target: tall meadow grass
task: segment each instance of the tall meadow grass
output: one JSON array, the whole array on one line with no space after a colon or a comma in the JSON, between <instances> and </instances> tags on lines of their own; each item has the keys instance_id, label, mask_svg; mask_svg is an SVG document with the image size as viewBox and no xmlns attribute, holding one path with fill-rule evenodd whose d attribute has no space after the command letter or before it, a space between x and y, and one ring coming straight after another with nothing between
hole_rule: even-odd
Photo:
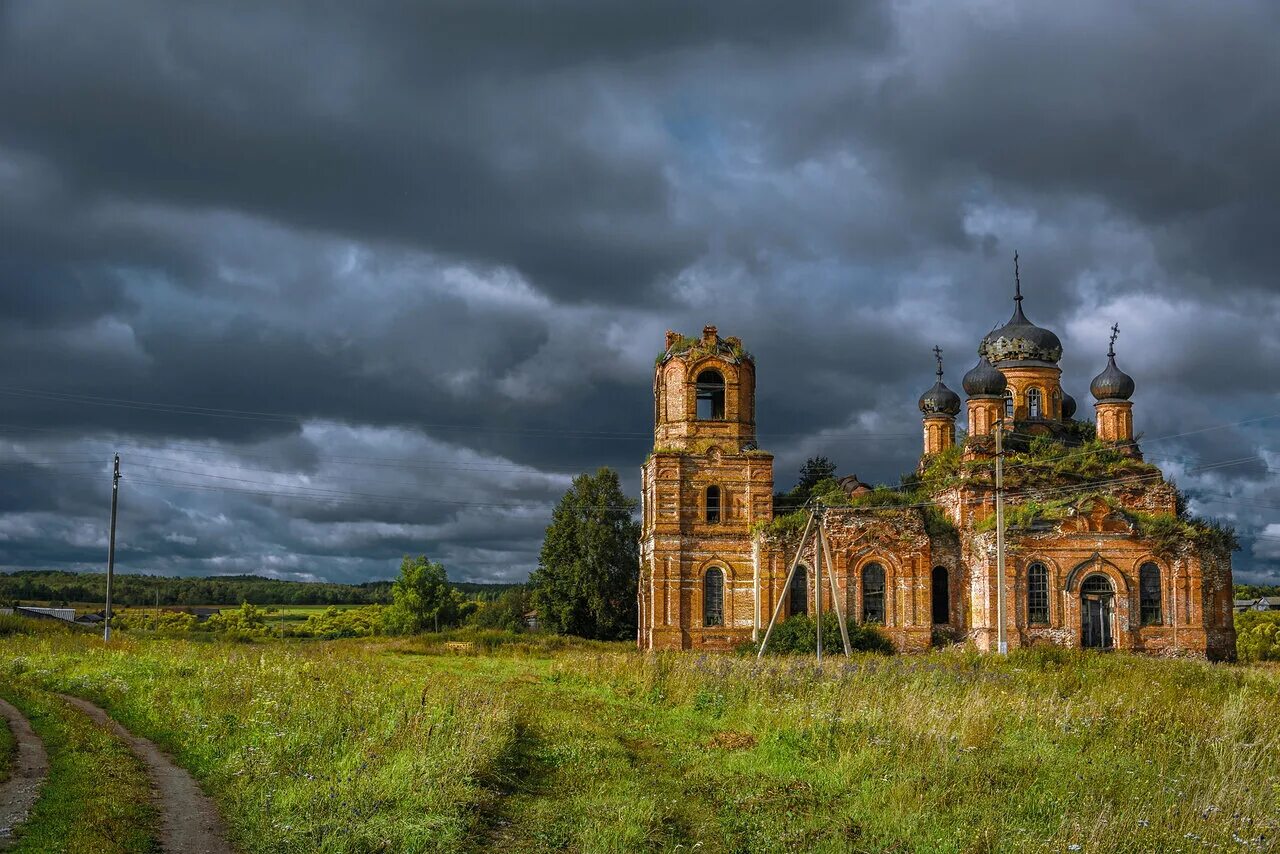
<instances>
[{"instance_id":1,"label":"tall meadow grass","mask_svg":"<svg viewBox=\"0 0 1280 854\"><path fill-rule=\"evenodd\" d=\"M238 847L251 852L454 851L461 847L487 794L486 777L496 772L516 736L515 712L502 695L452 680L417 677L359 643L307 644L213 644L171 640L115 641L109 646L83 637L13 637L4 640L6 677L87 697L103 704L126 726L165 745L204 782L224 812Z\"/></svg>"}]
</instances>

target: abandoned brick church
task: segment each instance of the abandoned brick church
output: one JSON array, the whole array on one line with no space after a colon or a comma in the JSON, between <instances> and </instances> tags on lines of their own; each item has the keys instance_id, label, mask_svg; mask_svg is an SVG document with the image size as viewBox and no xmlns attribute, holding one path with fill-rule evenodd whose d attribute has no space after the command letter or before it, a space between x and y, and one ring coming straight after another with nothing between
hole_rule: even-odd
<instances>
[{"instance_id":1,"label":"abandoned brick church","mask_svg":"<svg viewBox=\"0 0 1280 854\"><path fill-rule=\"evenodd\" d=\"M1144 460L1134 438L1131 397L1136 383L1116 365L1113 341L1105 369L1092 380L1093 424L1073 420L1076 404L1060 385L1062 347L1056 335L1026 319L1019 283L1012 318L980 341L978 362L962 379L965 402L944 384L938 357L938 380L918 401L923 417L923 453L917 474L899 490L872 489L851 476L826 486L824 576L833 575L841 613L857 621L879 623L900 651L920 651L941 640L968 640L985 652L997 648L997 572L993 435L999 422L1005 436L1006 503L1005 620L1008 648L1047 644L1223 659L1233 656L1231 533L1185 517L1176 488ZM773 455L756 448L754 360L736 337L723 338L709 325L697 339L669 332L654 374L655 438L653 451L642 468L642 526L638 645L646 649L728 649L760 637L777 607L781 617L815 612L813 538L808 540L790 585L786 584L807 513L774 514ZM823 579L822 610L832 611L831 581ZM964 408L968 431L957 444L956 418Z\"/></svg>"}]
</instances>

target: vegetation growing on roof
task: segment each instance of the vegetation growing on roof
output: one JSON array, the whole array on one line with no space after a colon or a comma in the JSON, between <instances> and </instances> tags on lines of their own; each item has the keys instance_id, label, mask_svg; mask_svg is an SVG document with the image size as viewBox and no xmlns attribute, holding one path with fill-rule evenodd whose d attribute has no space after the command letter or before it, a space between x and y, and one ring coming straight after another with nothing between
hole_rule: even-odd
<instances>
[{"instance_id":1,"label":"vegetation growing on roof","mask_svg":"<svg viewBox=\"0 0 1280 854\"><path fill-rule=\"evenodd\" d=\"M808 511L801 509L777 516L770 520L759 520L751 528L751 536L763 534L772 539L787 539L800 536L808 518Z\"/></svg>"},{"instance_id":2,"label":"vegetation growing on roof","mask_svg":"<svg viewBox=\"0 0 1280 854\"><path fill-rule=\"evenodd\" d=\"M1172 514L1151 514L1121 509L1132 521L1138 534L1152 543L1152 550L1157 556L1166 557L1175 555L1183 543L1190 543L1200 548L1212 551L1218 550L1230 552L1240 549L1238 537L1234 528L1222 520L1191 517L1180 518Z\"/></svg>"},{"instance_id":3,"label":"vegetation growing on roof","mask_svg":"<svg viewBox=\"0 0 1280 854\"><path fill-rule=\"evenodd\" d=\"M836 479L828 477L817 482L809 491L808 498L819 500L829 508L882 508L917 509L921 511L926 531L932 536L956 535L957 531L940 509L929 503L928 495L920 491L893 488L881 485L866 493L850 497ZM753 535L762 531L774 539L800 535L808 516L808 510L803 507L776 517L770 522L757 524L752 531Z\"/></svg>"},{"instance_id":4,"label":"vegetation growing on roof","mask_svg":"<svg viewBox=\"0 0 1280 854\"><path fill-rule=\"evenodd\" d=\"M1127 509L1107 488L1164 482L1160 468L1122 453L1116 445L1091 439L1073 447L1049 436L1031 438L1022 449L1006 452L1005 483L1012 492L1047 487L1096 485L1096 489L1011 501L1006 507L1006 523L1010 529L1026 532L1050 530L1080 507L1100 499L1131 521L1138 535L1152 542L1155 554L1173 555L1184 542L1203 548L1233 550L1240 548L1234 529L1221 521L1197 519L1187 514L1185 498L1178 493L1176 514L1151 514ZM957 446L929 457L921 471L903 477L900 489L877 485L872 491L849 498L834 477L825 477L807 486L803 500L816 496L829 507L919 508L930 536L958 536L958 531L940 508L930 502L940 491L964 484L994 484L994 459L987 458L964 460L963 449ZM796 510L759 525L752 533L763 531L772 537L798 536L808 515L804 510ZM994 515L984 518L974 526L979 533L995 530ZM789 501L797 491L775 495L775 507L783 496ZM824 459L832 473L835 465Z\"/></svg>"},{"instance_id":5,"label":"vegetation growing on roof","mask_svg":"<svg viewBox=\"0 0 1280 854\"><path fill-rule=\"evenodd\" d=\"M1097 436L1096 424L1091 421L1085 421L1070 419L1061 421L1061 427L1068 438L1079 443L1088 443L1096 440Z\"/></svg>"},{"instance_id":6,"label":"vegetation growing on roof","mask_svg":"<svg viewBox=\"0 0 1280 854\"><path fill-rule=\"evenodd\" d=\"M1005 522L1009 529L1029 532L1049 530L1072 513L1074 508L1090 506L1096 501L1101 501L1123 516L1132 524L1137 535L1150 542L1154 553L1162 557L1173 557L1186 542L1208 550L1234 551L1241 548L1234 527L1222 521L1168 513L1148 513L1128 508L1113 495L1096 491L1083 495L1077 494L1039 500L1031 499L1006 505ZM974 525L977 532L995 531L995 517L993 513Z\"/></svg>"},{"instance_id":7,"label":"vegetation growing on roof","mask_svg":"<svg viewBox=\"0 0 1280 854\"><path fill-rule=\"evenodd\" d=\"M660 365L671 355L689 355L695 357L727 353L736 360L753 359L750 353L742 346L741 341L735 338L725 339L718 339L714 344L708 345L700 338L690 337L681 335L671 346L657 355L655 359L655 365Z\"/></svg>"}]
</instances>

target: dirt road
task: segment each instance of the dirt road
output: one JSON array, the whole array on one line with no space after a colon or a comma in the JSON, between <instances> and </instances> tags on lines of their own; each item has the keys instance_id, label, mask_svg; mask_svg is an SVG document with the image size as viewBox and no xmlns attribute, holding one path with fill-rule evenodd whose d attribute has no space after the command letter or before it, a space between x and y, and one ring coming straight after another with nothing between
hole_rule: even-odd
<instances>
[{"instance_id":1,"label":"dirt road","mask_svg":"<svg viewBox=\"0 0 1280 854\"><path fill-rule=\"evenodd\" d=\"M59 695L65 701L84 712L97 723L107 728L126 742L146 765L153 784L155 800L161 819L160 843L164 851L186 854L235 854L228 841L225 827L213 802L201 790L190 774L178 766L151 741L134 735L115 721L101 708L85 700L67 695Z\"/></svg>"},{"instance_id":2,"label":"dirt road","mask_svg":"<svg viewBox=\"0 0 1280 854\"><path fill-rule=\"evenodd\" d=\"M14 841L14 831L27 817L38 797L39 791L49 772L49 760L42 742L32 729L29 723L19 710L4 700L0 700L0 716L4 717L14 735L16 746L15 759L9 776L0 786L0 849L8 848Z\"/></svg>"}]
</instances>

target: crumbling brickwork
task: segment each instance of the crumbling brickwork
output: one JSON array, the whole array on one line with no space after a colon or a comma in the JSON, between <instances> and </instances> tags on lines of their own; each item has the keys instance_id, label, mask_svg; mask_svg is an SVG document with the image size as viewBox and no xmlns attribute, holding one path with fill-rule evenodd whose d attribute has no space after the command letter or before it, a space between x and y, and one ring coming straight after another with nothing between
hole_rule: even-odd
<instances>
[{"instance_id":1,"label":"crumbling brickwork","mask_svg":"<svg viewBox=\"0 0 1280 854\"><path fill-rule=\"evenodd\" d=\"M727 649L759 638L773 614L816 613L814 570L817 558L812 539L798 557L802 581L788 588L787 573L796 556L800 532L772 530L773 458L755 447L755 362L737 339L721 339L711 326L697 339L671 333L655 367L655 448L642 469L643 506L638 644L645 649ZM1177 490L1155 474L1080 487L1046 482L1021 488L1014 503L1057 500L1055 515L1006 536L1004 627L1009 648L1051 644L1223 659L1234 657L1230 548L1220 541L1152 539L1135 520L1145 518L1176 519ZM923 506L828 507L823 522L831 554L823 556L822 610L878 623L900 651L921 651L940 640L964 639L982 650L995 650L999 631L994 484L986 464L994 461L993 425L1006 414L986 388L968 401L968 417L982 421L963 447L969 476L929 491ZM1031 436L1066 436L1068 403L1061 389L1053 340L1032 334L999 342L1020 361L1007 366L1016 415L1004 426ZM1097 409L1099 435L1136 460L1141 459L1131 435L1127 401L1109 399ZM924 404L924 462L947 450L953 402L942 415ZM1108 393L1126 387L1108 374ZM803 604L790 598L793 590L804 594Z\"/></svg>"}]
</instances>

